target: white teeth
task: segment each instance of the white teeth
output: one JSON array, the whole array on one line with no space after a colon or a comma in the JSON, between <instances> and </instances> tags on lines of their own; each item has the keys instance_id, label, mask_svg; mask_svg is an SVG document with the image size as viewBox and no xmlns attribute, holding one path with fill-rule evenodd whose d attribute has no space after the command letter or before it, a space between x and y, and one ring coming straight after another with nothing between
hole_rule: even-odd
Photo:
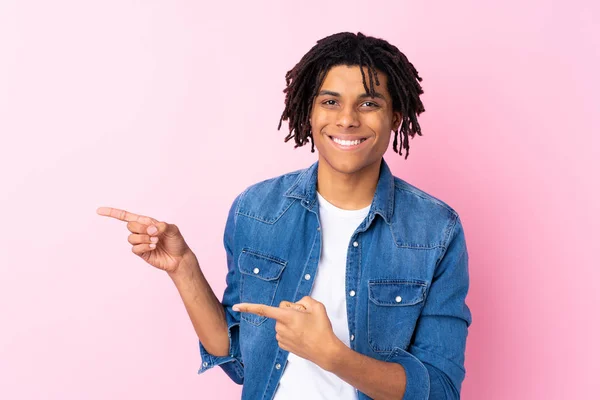
<instances>
[{"instance_id":1,"label":"white teeth","mask_svg":"<svg viewBox=\"0 0 600 400\"><path fill-rule=\"evenodd\" d=\"M332 140L335 142L344 146L349 146L356 145L362 142L365 139L361 140L356 140L352 141L342 140L332 137Z\"/></svg>"}]
</instances>

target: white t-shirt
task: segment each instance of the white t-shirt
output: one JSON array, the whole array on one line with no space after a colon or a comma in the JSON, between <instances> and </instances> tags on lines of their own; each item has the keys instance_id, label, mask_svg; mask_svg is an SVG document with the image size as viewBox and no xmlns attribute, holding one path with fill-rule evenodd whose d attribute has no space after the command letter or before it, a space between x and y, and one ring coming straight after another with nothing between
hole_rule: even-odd
<instances>
[{"instance_id":1,"label":"white t-shirt","mask_svg":"<svg viewBox=\"0 0 600 400\"><path fill-rule=\"evenodd\" d=\"M367 215L370 210L370 206L357 210L347 210L341 209L328 202L317 191L322 238L322 247L316 275L310 296L324 304L335 334L343 343L350 347L346 305L346 297L345 278L347 252L351 236ZM312 362L302 358L290 352L288 356L288 360L275 395L274 400L312 399L332 400L336 399L351 400L358 398L355 388L334 374L322 369Z\"/></svg>"}]
</instances>

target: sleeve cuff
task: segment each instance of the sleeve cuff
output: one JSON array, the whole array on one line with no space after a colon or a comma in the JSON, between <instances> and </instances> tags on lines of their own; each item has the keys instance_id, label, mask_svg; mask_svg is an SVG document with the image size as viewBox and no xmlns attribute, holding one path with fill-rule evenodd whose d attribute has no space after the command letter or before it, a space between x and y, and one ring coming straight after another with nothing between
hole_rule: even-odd
<instances>
[{"instance_id":1,"label":"sleeve cuff","mask_svg":"<svg viewBox=\"0 0 600 400\"><path fill-rule=\"evenodd\" d=\"M197 374L201 374L215 366L220 366L229 377L236 383L242 385L244 376L239 345L239 322L230 317L230 314L226 312L226 316L228 324L229 350L229 354L226 356L216 356L209 353L200 341L198 341L201 358L201 366Z\"/></svg>"},{"instance_id":2,"label":"sleeve cuff","mask_svg":"<svg viewBox=\"0 0 600 400\"><path fill-rule=\"evenodd\" d=\"M403 400L423 400L429 398L430 384L429 372L423 363L418 358L406 351L399 348L395 348L385 361L390 362L394 362L402 365L405 370L406 378L406 386Z\"/></svg>"}]
</instances>

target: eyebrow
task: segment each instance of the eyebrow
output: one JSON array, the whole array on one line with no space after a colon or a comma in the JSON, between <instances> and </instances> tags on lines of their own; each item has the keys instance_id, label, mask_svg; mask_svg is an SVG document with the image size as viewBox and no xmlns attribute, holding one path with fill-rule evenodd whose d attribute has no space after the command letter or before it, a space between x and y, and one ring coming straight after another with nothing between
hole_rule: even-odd
<instances>
[{"instance_id":1,"label":"eyebrow","mask_svg":"<svg viewBox=\"0 0 600 400\"><path fill-rule=\"evenodd\" d=\"M373 97L370 94L366 93L359 95L359 99L367 98L379 98L385 101L386 100L384 96L380 93L379 92L375 92ZM323 90L318 93L318 96L331 95L329 96L340 97L342 96L339 93L327 90Z\"/></svg>"}]
</instances>

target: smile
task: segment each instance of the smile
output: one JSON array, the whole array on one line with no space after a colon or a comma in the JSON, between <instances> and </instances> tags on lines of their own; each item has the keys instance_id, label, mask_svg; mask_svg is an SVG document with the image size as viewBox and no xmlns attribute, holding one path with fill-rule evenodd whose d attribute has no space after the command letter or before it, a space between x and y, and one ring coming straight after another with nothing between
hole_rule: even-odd
<instances>
[{"instance_id":1,"label":"smile","mask_svg":"<svg viewBox=\"0 0 600 400\"><path fill-rule=\"evenodd\" d=\"M328 136L332 143L338 148L344 150L352 150L360 148L364 142L368 140L368 138L364 138L356 140L343 140Z\"/></svg>"}]
</instances>

